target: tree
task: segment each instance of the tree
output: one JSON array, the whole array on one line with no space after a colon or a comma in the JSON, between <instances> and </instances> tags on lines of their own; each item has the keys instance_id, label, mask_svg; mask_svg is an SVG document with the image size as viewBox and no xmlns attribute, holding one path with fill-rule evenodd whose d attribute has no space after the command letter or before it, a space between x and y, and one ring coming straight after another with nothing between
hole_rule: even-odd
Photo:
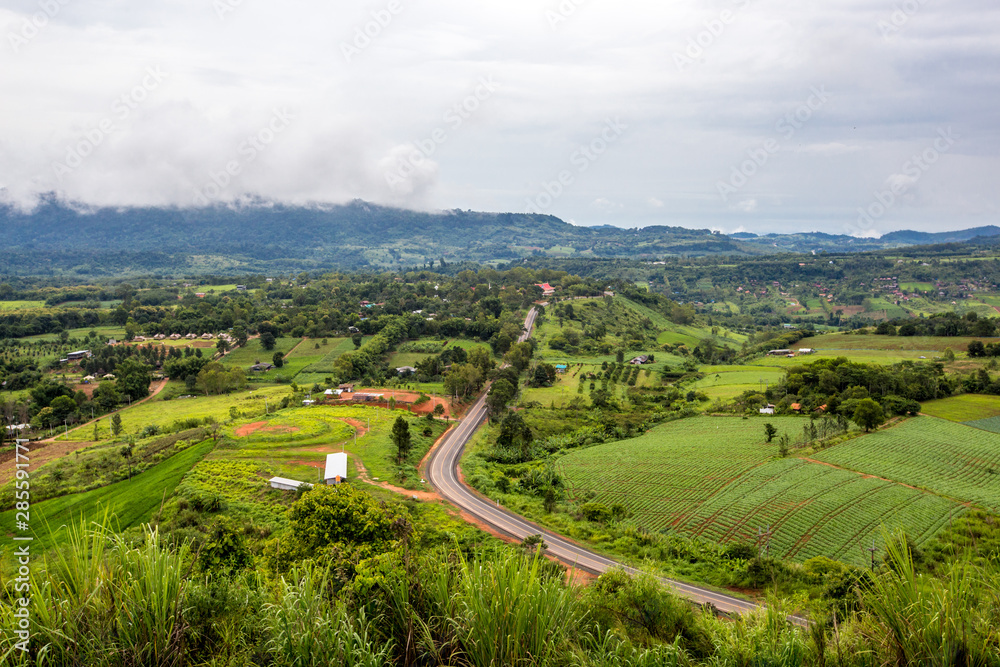
<instances>
[{"instance_id":1,"label":"tree","mask_svg":"<svg viewBox=\"0 0 1000 667\"><path fill-rule=\"evenodd\" d=\"M397 449L397 461L400 465L404 462L410 451L412 446L411 437L407 420L400 416L394 422L391 434L391 438Z\"/></svg>"},{"instance_id":2,"label":"tree","mask_svg":"<svg viewBox=\"0 0 1000 667\"><path fill-rule=\"evenodd\" d=\"M112 416L110 425L112 437L117 437L122 429L122 421L121 417L119 413L116 413Z\"/></svg>"},{"instance_id":3,"label":"tree","mask_svg":"<svg viewBox=\"0 0 1000 667\"><path fill-rule=\"evenodd\" d=\"M229 349L229 343L225 338L221 338L217 341L216 348L220 353L225 354Z\"/></svg>"},{"instance_id":4,"label":"tree","mask_svg":"<svg viewBox=\"0 0 1000 667\"><path fill-rule=\"evenodd\" d=\"M352 335L351 339L356 349L360 349L362 345L363 341L363 335L360 333L356 333Z\"/></svg>"},{"instance_id":5,"label":"tree","mask_svg":"<svg viewBox=\"0 0 1000 667\"><path fill-rule=\"evenodd\" d=\"M132 477L132 463L134 456L134 443L130 440L128 444L122 447L120 451L121 455L125 460L128 465L129 477L130 481Z\"/></svg>"},{"instance_id":6,"label":"tree","mask_svg":"<svg viewBox=\"0 0 1000 667\"><path fill-rule=\"evenodd\" d=\"M854 411L852 420L867 432L878 427L885 422L885 415L882 406L872 399L867 398L860 400Z\"/></svg>"},{"instance_id":7,"label":"tree","mask_svg":"<svg viewBox=\"0 0 1000 667\"><path fill-rule=\"evenodd\" d=\"M263 349L269 351L273 350L276 344L276 338L271 332L265 332L260 335L260 342Z\"/></svg>"},{"instance_id":8,"label":"tree","mask_svg":"<svg viewBox=\"0 0 1000 667\"><path fill-rule=\"evenodd\" d=\"M129 397L133 400L138 400L149 396L149 387L152 381L152 368L135 358L130 357L119 363L115 369L116 385L123 395Z\"/></svg>"},{"instance_id":9,"label":"tree","mask_svg":"<svg viewBox=\"0 0 1000 667\"><path fill-rule=\"evenodd\" d=\"M500 424L500 429L496 444L500 447L515 449L519 452L521 461L526 461L530 459L530 448L534 438L532 431L519 412L515 412L505 415Z\"/></svg>"},{"instance_id":10,"label":"tree","mask_svg":"<svg viewBox=\"0 0 1000 667\"><path fill-rule=\"evenodd\" d=\"M770 423L765 423L765 434L767 443L771 443L774 437L778 431L774 425Z\"/></svg>"},{"instance_id":11,"label":"tree","mask_svg":"<svg viewBox=\"0 0 1000 667\"><path fill-rule=\"evenodd\" d=\"M449 372L444 381L445 389L448 394L459 397L463 399L480 388L483 382L483 376L480 370L475 366L471 364L456 364Z\"/></svg>"},{"instance_id":12,"label":"tree","mask_svg":"<svg viewBox=\"0 0 1000 667\"><path fill-rule=\"evenodd\" d=\"M284 355L279 351L274 353L272 360L273 365L277 368L282 368L284 364Z\"/></svg>"},{"instance_id":13,"label":"tree","mask_svg":"<svg viewBox=\"0 0 1000 667\"><path fill-rule=\"evenodd\" d=\"M510 382L503 378L494 381L486 400L486 404L491 418L495 418L502 413L510 402L516 396L516 389Z\"/></svg>"}]
</instances>

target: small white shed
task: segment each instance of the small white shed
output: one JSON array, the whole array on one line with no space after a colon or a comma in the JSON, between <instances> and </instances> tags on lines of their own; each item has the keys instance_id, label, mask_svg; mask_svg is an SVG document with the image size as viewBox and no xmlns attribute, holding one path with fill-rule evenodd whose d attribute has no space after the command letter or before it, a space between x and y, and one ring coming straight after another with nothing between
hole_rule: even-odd
<instances>
[{"instance_id":1,"label":"small white shed","mask_svg":"<svg viewBox=\"0 0 1000 667\"><path fill-rule=\"evenodd\" d=\"M347 480L347 464L348 458L346 453L337 453L328 455L326 463L325 476L325 483L329 485L339 484Z\"/></svg>"},{"instance_id":2,"label":"small white shed","mask_svg":"<svg viewBox=\"0 0 1000 667\"><path fill-rule=\"evenodd\" d=\"M297 491L301 486L308 489L313 487L313 484L305 482L301 482L284 478L276 477L269 480L272 488L287 491Z\"/></svg>"}]
</instances>

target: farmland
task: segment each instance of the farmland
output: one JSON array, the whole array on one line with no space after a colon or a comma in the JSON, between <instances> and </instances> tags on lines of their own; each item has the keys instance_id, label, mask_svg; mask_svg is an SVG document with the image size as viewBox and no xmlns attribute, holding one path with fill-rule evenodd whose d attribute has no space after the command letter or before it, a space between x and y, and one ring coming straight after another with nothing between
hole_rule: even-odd
<instances>
[{"instance_id":1,"label":"farmland","mask_svg":"<svg viewBox=\"0 0 1000 667\"><path fill-rule=\"evenodd\" d=\"M623 504L636 514L635 522L656 530L683 522L693 510L731 481L777 454L777 445L764 443L764 420L721 417L699 417L670 423L637 438L572 452L559 460L557 468L566 478L572 497L578 497L589 491L596 491L601 502ZM792 416L768 419L783 433L793 437L800 431L802 421ZM636 484L637 474L646 477L650 483Z\"/></svg>"},{"instance_id":2,"label":"farmland","mask_svg":"<svg viewBox=\"0 0 1000 667\"><path fill-rule=\"evenodd\" d=\"M816 456L818 460L856 471L916 486L959 501L975 503L995 511L1000 510L1000 435L931 417L919 417L907 421L899 426L862 437L834 447Z\"/></svg>"},{"instance_id":3,"label":"farmland","mask_svg":"<svg viewBox=\"0 0 1000 667\"><path fill-rule=\"evenodd\" d=\"M969 422L987 419L1000 416L1000 399L994 396L967 394L922 403L922 412L927 415L955 422Z\"/></svg>"},{"instance_id":4,"label":"farmland","mask_svg":"<svg viewBox=\"0 0 1000 667\"><path fill-rule=\"evenodd\" d=\"M250 339L245 346L232 351L223 358L223 363L227 365L248 367L258 362L270 363L275 352L286 354L302 341L297 338L284 337L276 339L274 350L264 350L258 338Z\"/></svg>"},{"instance_id":5,"label":"farmland","mask_svg":"<svg viewBox=\"0 0 1000 667\"><path fill-rule=\"evenodd\" d=\"M42 308L46 305L44 301L23 301L0 301L0 311L30 310Z\"/></svg>"},{"instance_id":6,"label":"farmland","mask_svg":"<svg viewBox=\"0 0 1000 667\"><path fill-rule=\"evenodd\" d=\"M777 369L749 366L716 366L700 369L705 377L689 386L693 389L705 393L712 399L730 400L749 390L763 390L766 386L775 384L784 377L784 372Z\"/></svg>"},{"instance_id":7,"label":"farmland","mask_svg":"<svg viewBox=\"0 0 1000 667\"><path fill-rule=\"evenodd\" d=\"M594 500L608 505L620 503L631 512L630 523L648 530L664 530L725 543L756 540L757 528L772 526L774 555L800 561L820 555L856 563L865 562L860 546L880 534L883 526L902 527L919 543L926 541L964 509L960 503L896 483L800 459L774 459L776 446L763 443L763 419L700 417L667 424L635 439L575 451L558 460L557 468L566 480L571 500L594 496ZM795 437L804 420L779 417L768 419L780 432ZM832 453L868 438L861 438L833 448Z\"/></svg>"},{"instance_id":8,"label":"farmland","mask_svg":"<svg viewBox=\"0 0 1000 667\"><path fill-rule=\"evenodd\" d=\"M124 434L136 434L151 425L166 429L172 428L175 422L194 419L201 420L209 419L220 423L231 419L231 409L235 408L244 416L257 416L265 414L265 402L269 402L270 411L274 411L279 400L291 392L288 387L263 387L250 392L242 392L218 396L203 396L165 400L160 397L120 411ZM82 441L93 441L93 424L82 426L69 431L68 435L59 436L57 440ZM103 440L110 437L108 418L102 418L98 424L98 437Z\"/></svg>"},{"instance_id":9,"label":"farmland","mask_svg":"<svg viewBox=\"0 0 1000 667\"><path fill-rule=\"evenodd\" d=\"M735 541L756 543L758 529L769 525L772 531L772 553L777 557L800 561L820 555L861 565L867 560L862 548L875 538L881 541L882 527L903 528L918 544L924 542L964 509L960 504L897 484L797 459L771 461L747 472L697 507L685 521L675 527L682 533L723 543Z\"/></svg>"},{"instance_id":10,"label":"farmland","mask_svg":"<svg viewBox=\"0 0 1000 667\"><path fill-rule=\"evenodd\" d=\"M185 474L214 447L214 442L208 441L191 446L132 479L87 492L58 497L32 505L32 524L36 540L32 546L40 552L56 543L58 530L61 526L82 520L89 522L101 522L107 514L111 528L124 530L150 520L163 500L171 495ZM5 527L13 525L14 511L0 513L0 520Z\"/></svg>"},{"instance_id":11,"label":"farmland","mask_svg":"<svg viewBox=\"0 0 1000 667\"><path fill-rule=\"evenodd\" d=\"M973 337L901 336L863 335L838 333L818 336L800 341L800 347L811 347L824 352L835 350L874 350L920 352L932 356L943 352L949 348L955 352L966 352L969 343L977 339Z\"/></svg>"}]
</instances>

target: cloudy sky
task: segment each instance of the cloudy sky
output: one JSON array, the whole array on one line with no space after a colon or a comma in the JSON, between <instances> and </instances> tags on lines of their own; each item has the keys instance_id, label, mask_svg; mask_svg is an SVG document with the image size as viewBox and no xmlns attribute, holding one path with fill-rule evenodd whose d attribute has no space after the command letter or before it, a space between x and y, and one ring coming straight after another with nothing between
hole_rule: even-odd
<instances>
[{"instance_id":1,"label":"cloudy sky","mask_svg":"<svg viewBox=\"0 0 1000 667\"><path fill-rule=\"evenodd\" d=\"M759 232L812 230L868 236L902 228L941 230L1000 223L1000 87L1000 5L994 0L674 0L376 0L359 2L294 0L0 0L0 198L28 207L40 193L56 192L66 200L94 205L202 205L259 198L305 204L364 200L415 208L548 212L580 225L646 226L660 224Z\"/></svg>"}]
</instances>

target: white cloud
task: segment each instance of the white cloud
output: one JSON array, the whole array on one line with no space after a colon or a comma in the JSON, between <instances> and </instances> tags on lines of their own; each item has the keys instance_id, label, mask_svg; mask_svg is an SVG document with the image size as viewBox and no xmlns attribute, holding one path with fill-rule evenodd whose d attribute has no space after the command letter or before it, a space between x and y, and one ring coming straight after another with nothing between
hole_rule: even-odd
<instances>
[{"instance_id":1,"label":"white cloud","mask_svg":"<svg viewBox=\"0 0 1000 667\"><path fill-rule=\"evenodd\" d=\"M278 9L266 3L226 0L235 8L220 19L209 0L68 0L61 10L15 51L12 41L39 7L36 0L8 0L0 11L0 176L8 197L23 202L51 189L92 204L191 204L193 193L238 154L239 145L279 108L294 109L297 120L235 177L221 196L235 199L252 195L292 202L339 202L355 198L420 207L523 210L525 194L568 168L575 179L547 212L587 224L678 224L702 228L744 224L756 231L843 227L913 152L927 148L941 126L953 125L963 139L921 178L919 206L898 207L881 225L918 228L959 227L994 222L1000 198L988 175L1000 169L1000 135L997 131L1000 7L984 0L958 0L945 6L926 3L888 40L877 24L892 12L883 0L825 4L762 0L740 10L690 67L679 72L673 59L733 2L623 0L617 3L586 2L553 31L544 13L558 4L529 1L399 0L402 7L348 63L341 49L388 7L388 0L354 4L291 0ZM157 65L170 73L71 174L58 178L51 165L114 112L113 105ZM756 171L739 207L725 204L715 186L769 137L782 140L781 150ZM403 183L388 184L384 172L412 143L426 140L438 127L449 131L446 139ZM582 173L568 159L612 117L624 118L630 129ZM814 87L823 86L830 98L786 143L774 123L799 109ZM503 84L456 128L444 119L449 110L469 96L482 76ZM609 205L594 205L597 191Z\"/></svg>"}]
</instances>

